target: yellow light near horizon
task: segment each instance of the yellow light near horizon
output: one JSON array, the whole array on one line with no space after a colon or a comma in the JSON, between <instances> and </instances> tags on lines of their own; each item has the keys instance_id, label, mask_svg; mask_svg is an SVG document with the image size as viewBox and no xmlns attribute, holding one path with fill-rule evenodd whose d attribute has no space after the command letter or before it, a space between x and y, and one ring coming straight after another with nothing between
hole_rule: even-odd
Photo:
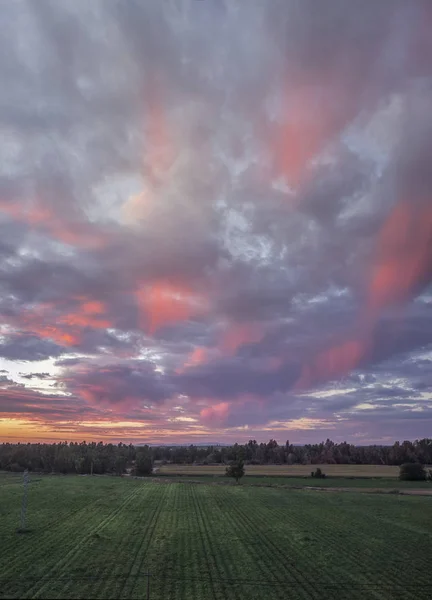
<instances>
[{"instance_id":1,"label":"yellow light near horizon","mask_svg":"<svg viewBox=\"0 0 432 600\"><path fill-rule=\"evenodd\" d=\"M75 422L59 421L51 423L7 417L9 418L0 418L0 442L25 443L71 441L93 440L116 441L141 438L144 434L148 443L159 443L166 438L171 440L198 435L204 435L210 433L203 426L190 423L186 420L187 426L186 430L181 431L167 428L167 424L162 426L150 422L132 421L97 421Z\"/></svg>"},{"instance_id":2,"label":"yellow light near horizon","mask_svg":"<svg viewBox=\"0 0 432 600\"><path fill-rule=\"evenodd\" d=\"M45 434L50 431L45 425L38 422L21 419L7 418L0 418L0 441L8 441L13 442L24 441L26 442L37 441L41 439L45 439ZM61 434L58 439L62 439ZM38 433L42 435L37 436Z\"/></svg>"},{"instance_id":3,"label":"yellow light near horizon","mask_svg":"<svg viewBox=\"0 0 432 600\"><path fill-rule=\"evenodd\" d=\"M25 420L20 419L8 418L0 418L0 431L7 428L10 429L18 429L21 427L26 426L30 424L30 422Z\"/></svg>"},{"instance_id":4,"label":"yellow light near horizon","mask_svg":"<svg viewBox=\"0 0 432 600\"><path fill-rule=\"evenodd\" d=\"M120 428L134 428L147 429L151 423L140 421L86 421L84 422L79 422L75 424L76 427L89 428L111 429Z\"/></svg>"},{"instance_id":5,"label":"yellow light near horizon","mask_svg":"<svg viewBox=\"0 0 432 600\"><path fill-rule=\"evenodd\" d=\"M296 430L311 430L320 428L325 427L330 428L334 426L334 422L323 419L315 419L304 417L300 418L287 421L273 421L268 423L267 427L261 429L264 431L269 431L281 429L283 430L288 428Z\"/></svg>"}]
</instances>

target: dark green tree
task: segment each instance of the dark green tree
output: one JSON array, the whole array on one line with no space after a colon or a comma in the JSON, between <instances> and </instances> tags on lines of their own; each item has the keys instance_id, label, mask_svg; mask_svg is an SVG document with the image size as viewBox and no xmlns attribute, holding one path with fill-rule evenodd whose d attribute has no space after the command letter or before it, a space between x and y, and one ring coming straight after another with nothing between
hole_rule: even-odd
<instances>
[{"instance_id":1,"label":"dark green tree","mask_svg":"<svg viewBox=\"0 0 432 600\"><path fill-rule=\"evenodd\" d=\"M403 463L400 467L399 479L407 481L422 481L426 480L426 472L422 464L418 463Z\"/></svg>"},{"instance_id":2,"label":"dark green tree","mask_svg":"<svg viewBox=\"0 0 432 600\"><path fill-rule=\"evenodd\" d=\"M125 472L127 464L127 457L122 454L118 454L120 455L117 455L114 461L114 470L117 475L121 475Z\"/></svg>"},{"instance_id":3,"label":"dark green tree","mask_svg":"<svg viewBox=\"0 0 432 600\"><path fill-rule=\"evenodd\" d=\"M150 453L146 451L138 451L136 457L134 473L138 476L147 476L152 474L153 468L153 462Z\"/></svg>"},{"instance_id":4,"label":"dark green tree","mask_svg":"<svg viewBox=\"0 0 432 600\"><path fill-rule=\"evenodd\" d=\"M226 468L226 476L234 478L238 484L240 479L244 476L245 472L244 466L244 462L242 459L238 459L240 460L234 461Z\"/></svg>"}]
</instances>

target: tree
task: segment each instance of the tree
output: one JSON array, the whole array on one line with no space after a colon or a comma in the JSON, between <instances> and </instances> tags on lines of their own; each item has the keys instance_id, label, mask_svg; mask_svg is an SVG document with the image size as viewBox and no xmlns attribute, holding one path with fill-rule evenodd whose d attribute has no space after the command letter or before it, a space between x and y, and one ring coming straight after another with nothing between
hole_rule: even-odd
<instances>
[{"instance_id":1,"label":"tree","mask_svg":"<svg viewBox=\"0 0 432 600\"><path fill-rule=\"evenodd\" d=\"M426 472L422 464L418 463L403 463L400 467L399 479L407 481L424 481L426 478Z\"/></svg>"},{"instance_id":2,"label":"tree","mask_svg":"<svg viewBox=\"0 0 432 600\"><path fill-rule=\"evenodd\" d=\"M127 457L121 454L120 454L115 458L114 465L114 470L117 475L121 475L125 472L127 464Z\"/></svg>"},{"instance_id":3,"label":"tree","mask_svg":"<svg viewBox=\"0 0 432 600\"><path fill-rule=\"evenodd\" d=\"M294 446L287 441L284 446L279 446L275 440L258 444L255 440L251 440L245 445L237 444L221 447L215 446L157 447L125 445L121 443L117 445L92 442L61 442L53 444L7 443L0 443L0 470L41 472L48 473L54 472L87 474L122 473L127 464L133 463L142 452L146 456L138 459L138 469L145 474L150 474L151 464L154 460L162 460L179 464L205 461L226 464L242 460L247 464L270 464L293 463L319 465L327 463L348 464L402 465L406 463L432 464L432 438L426 438L413 441L396 442L390 446L373 445L369 446L355 446L345 442L337 444L330 440L317 444L309 444L302 446ZM403 471L403 478L407 477Z\"/></svg>"},{"instance_id":4,"label":"tree","mask_svg":"<svg viewBox=\"0 0 432 600\"><path fill-rule=\"evenodd\" d=\"M226 476L234 478L238 484L239 479L240 479L244 476L245 472L244 466L244 462L242 459L238 459L240 460L234 461L226 468Z\"/></svg>"},{"instance_id":5,"label":"tree","mask_svg":"<svg viewBox=\"0 0 432 600\"><path fill-rule=\"evenodd\" d=\"M140 451L142 452L137 452L135 466L135 475L142 476L146 476L151 475L153 470L153 466L152 459L149 453L145 451Z\"/></svg>"},{"instance_id":6,"label":"tree","mask_svg":"<svg viewBox=\"0 0 432 600\"><path fill-rule=\"evenodd\" d=\"M311 476L317 478L324 478L326 477L325 473L322 472L321 468L317 467L316 470L311 472Z\"/></svg>"}]
</instances>

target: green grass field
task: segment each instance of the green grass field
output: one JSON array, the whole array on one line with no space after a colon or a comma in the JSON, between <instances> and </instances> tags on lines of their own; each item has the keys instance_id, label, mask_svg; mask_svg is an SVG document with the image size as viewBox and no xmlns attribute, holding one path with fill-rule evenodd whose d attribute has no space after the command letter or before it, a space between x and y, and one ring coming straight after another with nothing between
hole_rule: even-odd
<instances>
[{"instance_id":1,"label":"green grass field","mask_svg":"<svg viewBox=\"0 0 432 600\"><path fill-rule=\"evenodd\" d=\"M420 482L398 481L399 467L383 465L320 465L321 470L326 474L326 479L313 479L310 472L315 470L318 465L247 465L245 469L245 475L242 481L242 485L247 485L283 487L357 488L373 490L398 490L402 491L412 489L428 491L432 492L432 484L428 481ZM226 465L178 465L171 464L158 467L155 476L159 478L168 478L178 481L217 482L226 484L235 482L228 480L225 476Z\"/></svg>"},{"instance_id":2,"label":"green grass field","mask_svg":"<svg viewBox=\"0 0 432 600\"><path fill-rule=\"evenodd\" d=\"M344 477L373 478L378 477L397 478L399 474L399 466L377 465L351 465L328 464L324 465L246 465L246 476L270 476L299 477L310 476L311 471L318 466L329 476L334 477ZM160 467L159 472L166 475L223 475L225 472L225 465L182 465L168 464Z\"/></svg>"},{"instance_id":3,"label":"green grass field","mask_svg":"<svg viewBox=\"0 0 432 600\"><path fill-rule=\"evenodd\" d=\"M363 490L377 491L381 490L385 491L398 490L402 493L406 490L415 490L432 493L432 484L428 481L400 481L396 478L392 477L370 478L356 478L328 477L325 479L314 479L310 477L276 476L266 476L255 475L246 477L241 480L241 485L246 486L259 486L293 488L293 489L310 487L343 489L348 488ZM235 481L222 475L193 474L189 475L179 475L157 474L156 477L162 481L165 479L179 482L214 483L228 485L236 485Z\"/></svg>"},{"instance_id":4,"label":"green grass field","mask_svg":"<svg viewBox=\"0 0 432 600\"><path fill-rule=\"evenodd\" d=\"M27 534L17 534L22 488L19 477L4 474L0 479L0 598L146 598L147 586L145 572L150 571L150 598L159 600L326 599L430 599L432 586L432 498L390 495L386 494L330 493L239 485L206 485L138 480L110 477L47 476L29 486Z\"/></svg>"}]
</instances>

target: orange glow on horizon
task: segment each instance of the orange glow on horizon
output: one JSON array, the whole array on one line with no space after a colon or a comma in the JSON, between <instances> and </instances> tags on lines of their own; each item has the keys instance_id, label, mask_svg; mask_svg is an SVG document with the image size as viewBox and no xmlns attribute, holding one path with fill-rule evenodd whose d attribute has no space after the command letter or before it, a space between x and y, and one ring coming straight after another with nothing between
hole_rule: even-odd
<instances>
[{"instance_id":1,"label":"orange glow on horizon","mask_svg":"<svg viewBox=\"0 0 432 600\"><path fill-rule=\"evenodd\" d=\"M145 436L146 441L152 443L164 443L185 438L189 440L199 436L208 436L210 432L204 425L189 424L182 421L182 429L175 429L169 421L162 417L160 421L148 421L124 420L124 417L117 420L109 419L95 419L72 422L59 420L54 422L47 422L35 419L31 419L24 415L4 415L0 412L0 442L9 442L13 443L22 442L28 443L47 442L62 442L66 440L76 442L95 440L99 441L112 442L136 440L138 443Z\"/></svg>"}]
</instances>

